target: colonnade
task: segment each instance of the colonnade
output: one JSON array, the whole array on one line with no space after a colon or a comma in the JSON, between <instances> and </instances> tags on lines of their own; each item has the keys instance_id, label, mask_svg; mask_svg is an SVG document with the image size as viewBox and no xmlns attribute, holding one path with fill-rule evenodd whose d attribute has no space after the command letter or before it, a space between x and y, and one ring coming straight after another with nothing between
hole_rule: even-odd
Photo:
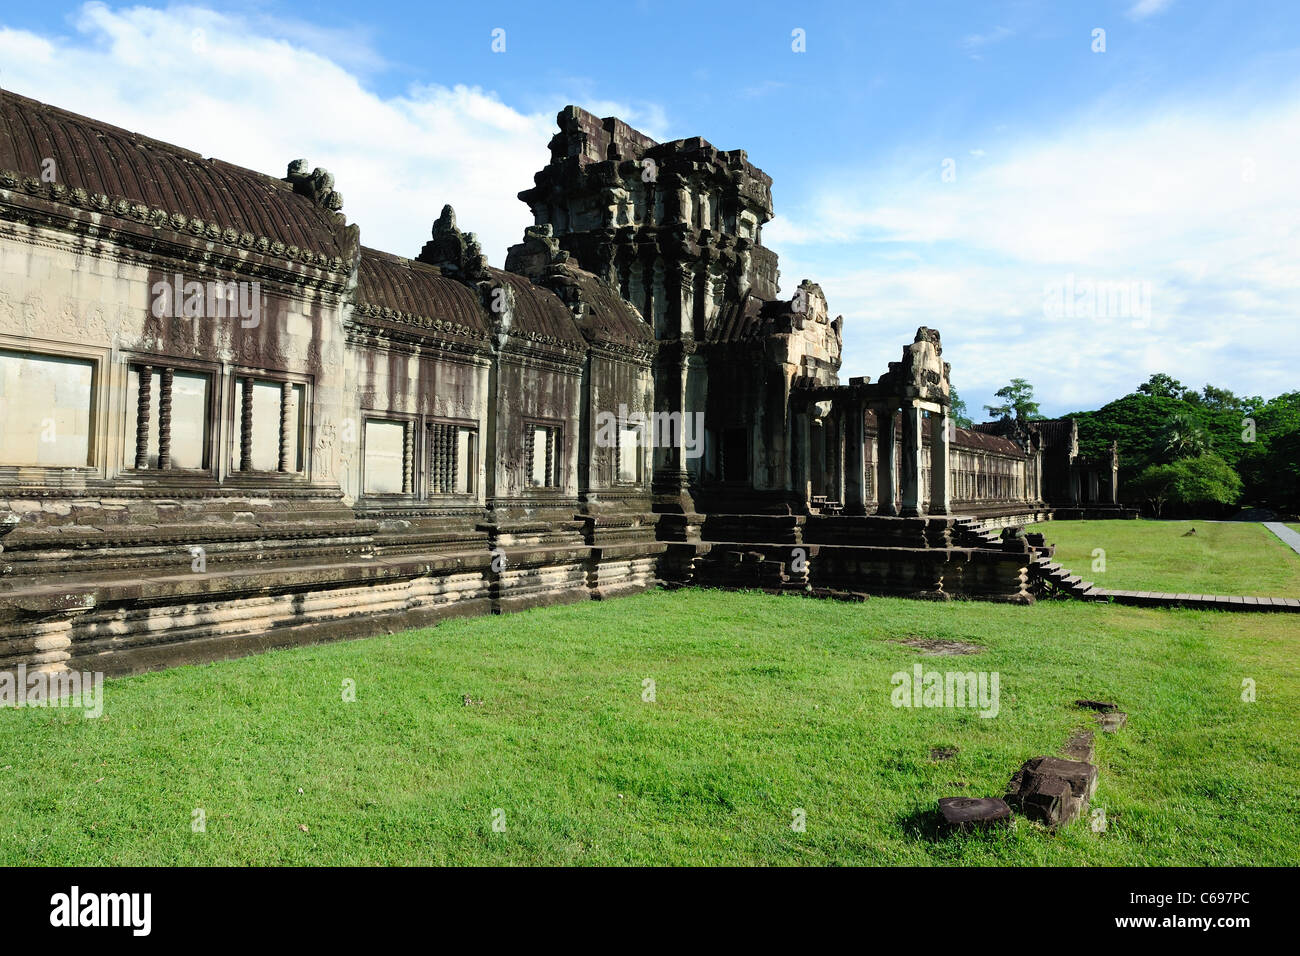
<instances>
[{"instance_id":1,"label":"colonnade","mask_svg":"<svg viewBox=\"0 0 1300 956\"><path fill-rule=\"evenodd\" d=\"M951 418L948 406L917 399L884 400L863 395L855 389L846 388L824 401L808 401L804 407L793 408L794 447L793 476L796 493L807 504L816 493L818 472L824 475L822 490L842 490L845 515L869 514L868 450L865 429L866 411L874 412L878 423L874 514L909 517L925 514L944 515L951 513ZM931 418L929 503L927 509L921 484L924 468L923 421L927 411ZM901 415L901 428L896 430L895 423ZM832 436L829 447L825 447L828 435Z\"/></svg>"}]
</instances>

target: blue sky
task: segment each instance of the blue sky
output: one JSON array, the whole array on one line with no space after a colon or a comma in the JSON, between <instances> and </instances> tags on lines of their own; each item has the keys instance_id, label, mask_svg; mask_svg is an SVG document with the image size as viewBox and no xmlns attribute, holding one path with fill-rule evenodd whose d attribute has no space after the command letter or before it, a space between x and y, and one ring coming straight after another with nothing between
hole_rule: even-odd
<instances>
[{"instance_id":1,"label":"blue sky","mask_svg":"<svg viewBox=\"0 0 1300 956\"><path fill-rule=\"evenodd\" d=\"M741 148L773 177L777 216L763 237L781 256L784 295L804 277L823 283L833 313L846 316L844 375L880 375L921 323L941 329L956 384L974 411L1013 375L1031 380L1048 414L1094 406L1130 390L1154 371L1268 396L1300 384L1300 4L1124 0L1117 2L738 4L571 4L267 3L190 5L10 4L0 13L0 86L277 175L297 155L330 169L367 244L413 256L444 201L456 205L462 226L477 231L495 265L530 218L514 195L544 162L556 110L570 102L622 118L659 139L701 135L722 148ZM1047 292L1093 282L1128 292L1107 315L1080 305L1073 315L1050 314ZM505 29L505 53L491 51L493 29ZM806 53L791 50L794 29L805 31Z\"/></svg>"}]
</instances>

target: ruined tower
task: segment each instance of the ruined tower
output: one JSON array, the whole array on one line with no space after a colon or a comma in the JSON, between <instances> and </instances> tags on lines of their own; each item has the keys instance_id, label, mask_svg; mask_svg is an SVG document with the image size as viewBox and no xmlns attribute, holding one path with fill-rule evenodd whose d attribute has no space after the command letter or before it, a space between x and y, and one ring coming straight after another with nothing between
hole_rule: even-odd
<instances>
[{"instance_id":1,"label":"ruined tower","mask_svg":"<svg viewBox=\"0 0 1300 956\"><path fill-rule=\"evenodd\" d=\"M674 447L656 449L653 487L657 511L690 516L724 486L769 500L755 506L782 506L789 488L788 426L784 414L790 387L799 378L833 384L840 359L840 325L829 321L820 288L805 282L789 302L778 302L777 256L761 243L762 228L772 217L771 178L749 162L743 150L721 151L699 137L658 143L614 117L602 119L571 105L558 114L559 133L550 141L551 163L535 175L535 186L518 194L531 208L537 228L545 228L580 265L613 283L652 325L658 349L655 365L656 410L705 416L704 455L688 460Z\"/></svg>"}]
</instances>

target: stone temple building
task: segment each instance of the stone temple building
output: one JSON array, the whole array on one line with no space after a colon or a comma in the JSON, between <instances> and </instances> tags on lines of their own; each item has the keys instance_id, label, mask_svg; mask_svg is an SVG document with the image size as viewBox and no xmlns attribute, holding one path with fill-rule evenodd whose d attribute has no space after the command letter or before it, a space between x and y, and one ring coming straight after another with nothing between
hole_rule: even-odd
<instances>
[{"instance_id":1,"label":"stone temple building","mask_svg":"<svg viewBox=\"0 0 1300 956\"><path fill-rule=\"evenodd\" d=\"M0 98L0 665L120 672L549 603L609 597L661 584L739 586L836 597L882 594L1030 601L1038 590L1031 544L988 534L987 525L1045 518L1059 507L1114 501L1114 463L1080 463L1071 422L965 430L951 427L948 369L938 331L922 327L878 379L839 380L843 327L812 280L781 297L776 255L761 243L772 214L771 181L741 150L721 151L698 137L659 144L620 121L565 107L547 164L520 195L536 220L497 268L447 207L430 210L431 239L410 258L365 246L329 173L296 159L282 178L245 169L10 93Z\"/></svg>"}]
</instances>

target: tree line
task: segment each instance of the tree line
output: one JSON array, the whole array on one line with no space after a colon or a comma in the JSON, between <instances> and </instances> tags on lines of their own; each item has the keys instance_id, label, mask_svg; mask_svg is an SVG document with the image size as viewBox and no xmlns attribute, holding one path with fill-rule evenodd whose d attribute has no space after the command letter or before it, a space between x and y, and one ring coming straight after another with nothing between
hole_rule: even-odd
<instances>
[{"instance_id":1,"label":"tree line","mask_svg":"<svg viewBox=\"0 0 1300 956\"><path fill-rule=\"evenodd\" d=\"M1290 515L1300 510L1300 391L1291 391L1267 400L1259 396L1238 396L1230 390L1207 384L1199 390L1187 387L1166 373L1156 373L1132 392L1099 408L1069 414L1079 423L1079 454L1085 458L1107 459L1112 441L1118 442L1120 461L1120 498L1124 503L1145 505L1153 514L1180 513L1221 514L1234 507L1259 507ZM1033 386L1023 379L1016 379L995 394L1001 403L983 407L994 418L1042 419L1037 402L1033 402Z\"/></svg>"}]
</instances>

